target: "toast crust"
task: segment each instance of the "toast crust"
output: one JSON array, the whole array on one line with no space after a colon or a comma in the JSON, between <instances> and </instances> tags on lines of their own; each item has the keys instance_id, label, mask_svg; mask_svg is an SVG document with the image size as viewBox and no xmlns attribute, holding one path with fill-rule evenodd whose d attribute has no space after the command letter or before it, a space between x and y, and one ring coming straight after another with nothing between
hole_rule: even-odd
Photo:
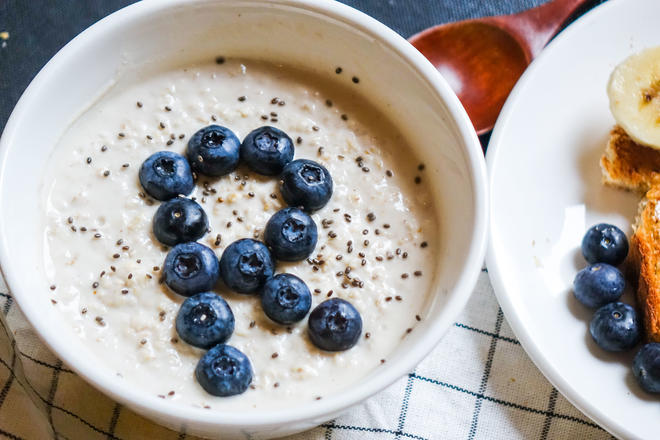
<instances>
[{"instance_id":1,"label":"toast crust","mask_svg":"<svg viewBox=\"0 0 660 440\"><path fill-rule=\"evenodd\" d=\"M604 184L623 188L643 194L650 190L652 186L660 184L660 150L638 144L629 137L621 127L617 125L612 129L606 149L600 162Z\"/></svg>"},{"instance_id":2,"label":"toast crust","mask_svg":"<svg viewBox=\"0 0 660 440\"><path fill-rule=\"evenodd\" d=\"M636 223L633 227L634 233L631 239L630 261L638 270L639 275L636 293L637 306L642 316L647 339L651 342L660 342L660 220L658 216L660 212L660 186L654 186L647 193L645 198L640 204L640 211Z\"/></svg>"}]
</instances>

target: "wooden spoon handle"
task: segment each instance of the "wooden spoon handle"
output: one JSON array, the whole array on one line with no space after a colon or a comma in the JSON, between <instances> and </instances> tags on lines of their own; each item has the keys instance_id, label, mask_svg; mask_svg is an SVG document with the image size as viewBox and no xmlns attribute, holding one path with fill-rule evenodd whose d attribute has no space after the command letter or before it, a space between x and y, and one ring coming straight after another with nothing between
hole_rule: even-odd
<instances>
[{"instance_id":1,"label":"wooden spoon handle","mask_svg":"<svg viewBox=\"0 0 660 440\"><path fill-rule=\"evenodd\" d=\"M579 8L592 0L553 0L534 8L509 17L510 21L508 25L514 27L518 34L526 45L533 59L541 50L560 29L569 17Z\"/></svg>"}]
</instances>

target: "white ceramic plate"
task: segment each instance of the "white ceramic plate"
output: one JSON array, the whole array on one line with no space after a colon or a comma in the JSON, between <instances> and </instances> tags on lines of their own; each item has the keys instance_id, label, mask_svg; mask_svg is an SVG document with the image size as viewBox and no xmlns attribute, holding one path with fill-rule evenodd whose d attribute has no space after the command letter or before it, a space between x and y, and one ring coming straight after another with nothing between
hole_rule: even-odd
<instances>
[{"instance_id":1,"label":"white ceramic plate","mask_svg":"<svg viewBox=\"0 0 660 440\"><path fill-rule=\"evenodd\" d=\"M611 0L582 17L552 42L526 72L511 94L496 125L487 155L491 189L491 238L487 259L490 276L502 309L523 346L534 362L559 391L588 416L616 436L626 438L658 439L660 435L660 398L648 396L637 386L631 372L632 354L608 355L593 343L588 333L588 324L592 313L574 299L571 289L574 276L586 264L579 250L582 237L587 228L600 221L619 225L629 236L639 200L638 196L601 185L599 161L614 121L609 111L605 85L613 68L629 55L646 47L660 45L660 0ZM624 300L633 301L629 292Z\"/></svg>"}]
</instances>

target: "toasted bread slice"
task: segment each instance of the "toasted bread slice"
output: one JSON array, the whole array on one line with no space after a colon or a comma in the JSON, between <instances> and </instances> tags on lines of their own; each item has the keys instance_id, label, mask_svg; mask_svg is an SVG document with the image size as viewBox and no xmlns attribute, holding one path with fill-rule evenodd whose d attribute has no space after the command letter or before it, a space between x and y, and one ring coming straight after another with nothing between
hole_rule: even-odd
<instances>
[{"instance_id":1,"label":"toasted bread slice","mask_svg":"<svg viewBox=\"0 0 660 440\"><path fill-rule=\"evenodd\" d=\"M645 198L640 203L638 216L634 225L630 245L629 265L633 277L638 277L637 294L637 305L642 317L647 339L654 342L660 342L660 151L634 142L621 127L616 126L612 129L605 153L601 159L601 165L604 183L645 194Z\"/></svg>"},{"instance_id":2,"label":"toasted bread slice","mask_svg":"<svg viewBox=\"0 0 660 440\"><path fill-rule=\"evenodd\" d=\"M612 129L605 152L601 159L602 174L604 183L645 194L655 184L660 184L660 150L638 144L631 139L620 126L616 126Z\"/></svg>"},{"instance_id":3,"label":"toasted bread slice","mask_svg":"<svg viewBox=\"0 0 660 440\"><path fill-rule=\"evenodd\" d=\"M647 339L652 342L660 342L660 205L660 185L655 185L648 191L645 198L641 201L639 214L633 227L634 233L631 239L630 256L630 261L638 270L639 275L637 289L637 305L642 317Z\"/></svg>"}]
</instances>

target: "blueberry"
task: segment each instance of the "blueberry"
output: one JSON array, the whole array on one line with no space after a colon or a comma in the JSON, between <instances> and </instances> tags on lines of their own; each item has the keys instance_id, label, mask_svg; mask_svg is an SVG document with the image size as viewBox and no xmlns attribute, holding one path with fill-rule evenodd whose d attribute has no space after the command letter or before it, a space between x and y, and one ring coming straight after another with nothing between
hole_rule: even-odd
<instances>
[{"instance_id":1,"label":"blueberry","mask_svg":"<svg viewBox=\"0 0 660 440\"><path fill-rule=\"evenodd\" d=\"M202 174L210 176L222 176L227 174L236 169L239 162L240 142L236 135L228 128L216 125L211 125L197 131L190 139L188 143L186 154L193 170Z\"/></svg>"},{"instance_id":2,"label":"blueberry","mask_svg":"<svg viewBox=\"0 0 660 440\"><path fill-rule=\"evenodd\" d=\"M624 233L616 226L602 223L592 227L586 232L581 245L582 252L586 260L590 263L601 262L616 266L624 261L628 253L629 248L628 241Z\"/></svg>"},{"instance_id":3,"label":"blueberry","mask_svg":"<svg viewBox=\"0 0 660 440\"><path fill-rule=\"evenodd\" d=\"M264 238L266 243L270 248L275 258L286 261L299 261L305 259L314 251L317 241L318 236L316 224L308 214L297 208L286 208L279 211L272 216L267 223L265 229Z\"/></svg>"},{"instance_id":4,"label":"blueberry","mask_svg":"<svg viewBox=\"0 0 660 440\"><path fill-rule=\"evenodd\" d=\"M187 161L182 155L168 151L160 151L149 156L143 163L139 171L139 179L141 184L147 193L152 197L158 200L167 200L180 195L187 195L192 192L194 185L191 169Z\"/></svg>"},{"instance_id":5,"label":"blueberry","mask_svg":"<svg viewBox=\"0 0 660 440\"><path fill-rule=\"evenodd\" d=\"M597 263L588 266L580 271L579 271L574 280L574 295L582 304L588 307L595 308L600 307L608 303L616 301L620 298L623 293L625 285L625 279L618 269L606 263Z\"/></svg>"},{"instance_id":6,"label":"blueberry","mask_svg":"<svg viewBox=\"0 0 660 440\"><path fill-rule=\"evenodd\" d=\"M186 299L181 306L176 318L176 329L180 338L189 344L201 348L207 349L227 341L233 332L235 321L233 313L225 300L213 292L202 292Z\"/></svg>"},{"instance_id":7,"label":"blueberry","mask_svg":"<svg viewBox=\"0 0 660 440\"><path fill-rule=\"evenodd\" d=\"M186 198L175 198L161 204L154 216L153 223L153 232L156 237L161 243L171 246L181 243L195 241L202 237L205 234L208 227L208 220L205 212L201 206L196 202Z\"/></svg>"},{"instance_id":8,"label":"blueberry","mask_svg":"<svg viewBox=\"0 0 660 440\"><path fill-rule=\"evenodd\" d=\"M231 289L239 293L253 293L258 291L268 279L272 277L274 272L274 264L269 250L262 242L251 239L240 239L230 244L224 251L220 260L220 273L225 284Z\"/></svg>"},{"instance_id":9,"label":"blueberry","mask_svg":"<svg viewBox=\"0 0 660 440\"><path fill-rule=\"evenodd\" d=\"M195 375L198 382L206 392L215 396L225 397L240 394L246 391L252 380L253 373L251 364L247 356L237 349L229 345L221 344L212 348L200 359L195 370Z\"/></svg>"},{"instance_id":10,"label":"blueberry","mask_svg":"<svg viewBox=\"0 0 660 440\"><path fill-rule=\"evenodd\" d=\"M328 351L341 351L349 349L355 345L360 337L362 329L362 320L359 313L351 303L339 298L333 298L323 302L316 307L311 313L308 320L308 333L313 344L320 349Z\"/></svg>"},{"instance_id":11,"label":"blueberry","mask_svg":"<svg viewBox=\"0 0 660 440\"><path fill-rule=\"evenodd\" d=\"M327 169L318 163L311 160L302 159L298 159L286 165L280 177L281 183L281 192L284 199L288 205L292 206L301 207L307 211L314 211L319 209L326 205L332 195L333 189L333 181Z\"/></svg>"},{"instance_id":12,"label":"blueberry","mask_svg":"<svg viewBox=\"0 0 660 440\"><path fill-rule=\"evenodd\" d=\"M261 299L262 308L267 316L274 321L280 324L291 324L302 320L307 314L311 306L311 294L306 284L299 278L291 274L277 274L267 281L262 290Z\"/></svg>"},{"instance_id":13,"label":"blueberry","mask_svg":"<svg viewBox=\"0 0 660 440\"><path fill-rule=\"evenodd\" d=\"M280 174L285 165L293 159L294 153L294 146L290 137L282 131L276 128L269 126L264 126L254 130L247 135L243 141L240 152L241 158L247 165L252 170L260 174L270 176Z\"/></svg>"},{"instance_id":14,"label":"blueberry","mask_svg":"<svg viewBox=\"0 0 660 440\"><path fill-rule=\"evenodd\" d=\"M633 307L621 302L616 302L604 305L596 311L592 319L589 327L591 335L596 343L603 349L607 351L624 351L632 348L640 341L640 334L636 313Z\"/></svg>"},{"instance_id":15,"label":"blueberry","mask_svg":"<svg viewBox=\"0 0 660 440\"><path fill-rule=\"evenodd\" d=\"M219 266L217 257L211 249L201 244L194 242L189 242L176 245L170 251L165 260L163 270L165 283L175 292L185 296L190 296L194 294L211 290L216 283L219 277Z\"/></svg>"},{"instance_id":16,"label":"blueberry","mask_svg":"<svg viewBox=\"0 0 660 440\"><path fill-rule=\"evenodd\" d=\"M650 393L660 393L660 343L648 343L642 347L636 355L633 361L633 373L641 387L646 391Z\"/></svg>"}]
</instances>

